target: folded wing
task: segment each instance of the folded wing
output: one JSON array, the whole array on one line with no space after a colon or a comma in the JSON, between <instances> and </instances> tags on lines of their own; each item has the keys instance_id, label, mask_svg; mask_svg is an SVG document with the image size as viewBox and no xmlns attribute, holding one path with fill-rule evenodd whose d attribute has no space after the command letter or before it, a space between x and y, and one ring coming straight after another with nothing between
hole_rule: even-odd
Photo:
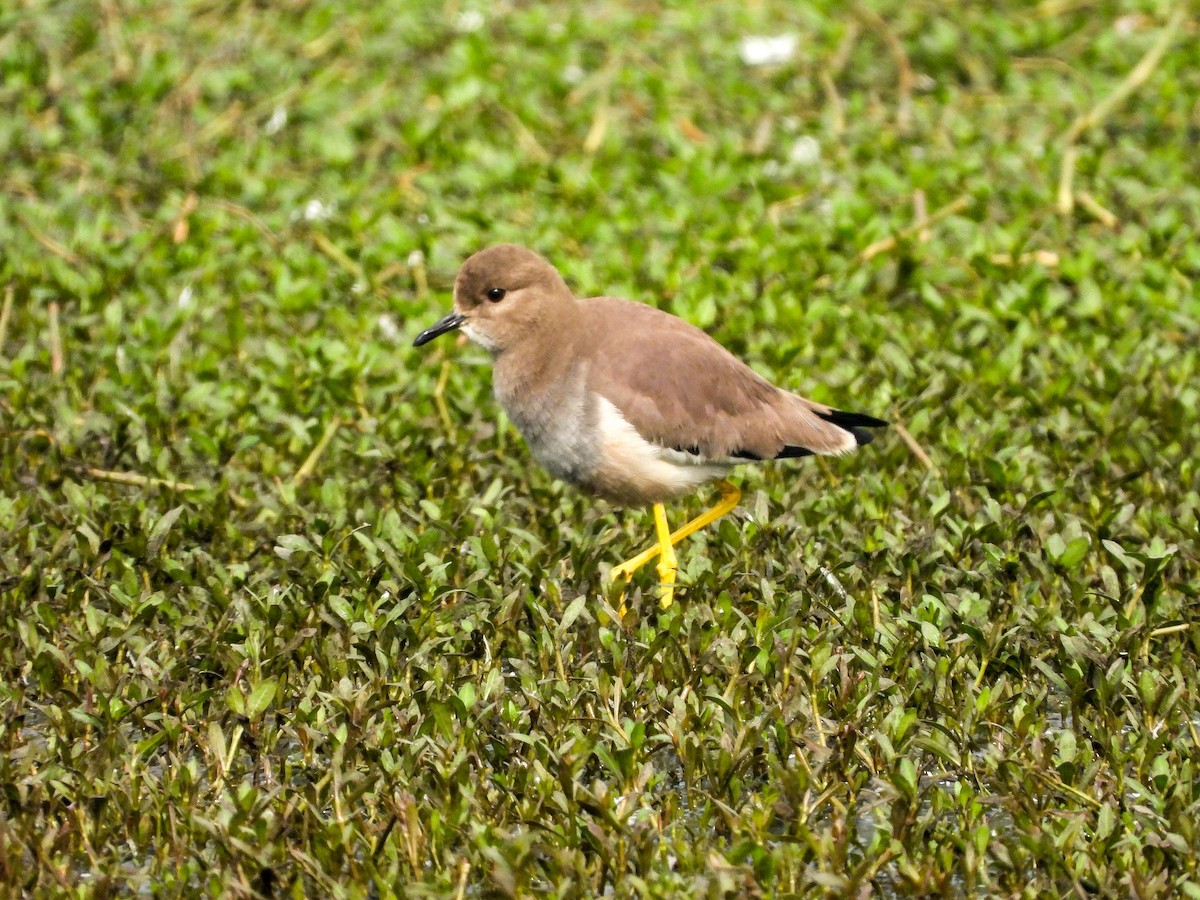
<instances>
[{"instance_id":1,"label":"folded wing","mask_svg":"<svg viewBox=\"0 0 1200 900\"><path fill-rule=\"evenodd\" d=\"M869 429L887 424L871 416L839 411L774 387L701 330L669 314L646 305L609 297L582 300L581 310L587 322L593 351L606 365L589 367L588 387L612 403L643 438L661 446L707 460L761 460L847 452L871 440Z\"/></svg>"}]
</instances>

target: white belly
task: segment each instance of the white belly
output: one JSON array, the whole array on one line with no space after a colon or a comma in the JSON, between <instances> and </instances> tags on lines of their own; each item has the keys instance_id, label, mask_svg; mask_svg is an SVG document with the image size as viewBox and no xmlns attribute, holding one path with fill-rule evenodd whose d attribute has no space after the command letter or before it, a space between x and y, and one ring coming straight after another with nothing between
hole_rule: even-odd
<instances>
[{"instance_id":1,"label":"white belly","mask_svg":"<svg viewBox=\"0 0 1200 900\"><path fill-rule=\"evenodd\" d=\"M603 397L597 397L598 407L597 432L600 451L596 468L589 479L589 487L599 495L616 503L639 505L661 502L690 493L706 483L722 477L730 464L663 447L644 439L614 405Z\"/></svg>"}]
</instances>

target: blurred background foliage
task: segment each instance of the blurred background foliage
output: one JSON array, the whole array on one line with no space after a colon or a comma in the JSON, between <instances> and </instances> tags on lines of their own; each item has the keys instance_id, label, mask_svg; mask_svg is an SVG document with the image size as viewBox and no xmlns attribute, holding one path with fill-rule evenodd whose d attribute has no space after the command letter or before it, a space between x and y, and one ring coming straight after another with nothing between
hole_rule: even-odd
<instances>
[{"instance_id":1,"label":"blurred background foliage","mask_svg":"<svg viewBox=\"0 0 1200 900\"><path fill-rule=\"evenodd\" d=\"M0 881L31 895L161 894L407 896L1047 895L1200 896L1197 670L1200 200L1200 21L1189 2L892 3L454 2L17 2L0 10ZM743 511L690 541L681 554L680 601L663 615L643 577L624 625L613 621L603 573L651 538L648 515L613 512L549 480L497 412L480 350L407 345L445 307L458 263L479 247L508 239L543 251L581 294L612 293L649 301L699 324L773 380L818 399L890 418L897 427L855 458L743 470Z\"/></svg>"}]
</instances>

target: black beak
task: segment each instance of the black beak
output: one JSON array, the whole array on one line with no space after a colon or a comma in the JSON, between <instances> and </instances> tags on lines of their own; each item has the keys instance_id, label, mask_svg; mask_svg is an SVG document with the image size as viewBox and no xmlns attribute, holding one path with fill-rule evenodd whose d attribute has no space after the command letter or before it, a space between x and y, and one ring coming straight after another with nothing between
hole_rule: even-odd
<instances>
[{"instance_id":1,"label":"black beak","mask_svg":"<svg viewBox=\"0 0 1200 900\"><path fill-rule=\"evenodd\" d=\"M413 347L422 346L440 335L457 329L463 325L466 320L464 316L456 312L452 312L427 329L421 332L413 341Z\"/></svg>"}]
</instances>

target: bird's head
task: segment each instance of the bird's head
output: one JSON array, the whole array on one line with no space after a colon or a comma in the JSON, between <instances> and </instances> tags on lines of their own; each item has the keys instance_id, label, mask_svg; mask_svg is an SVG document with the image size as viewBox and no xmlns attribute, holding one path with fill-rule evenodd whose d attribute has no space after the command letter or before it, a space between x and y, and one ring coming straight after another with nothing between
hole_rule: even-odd
<instances>
[{"instance_id":1,"label":"bird's head","mask_svg":"<svg viewBox=\"0 0 1200 900\"><path fill-rule=\"evenodd\" d=\"M575 303L573 295L555 268L537 253L518 245L499 244L477 252L464 262L455 280L453 312L417 336L413 346L420 346L441 334L460 328L467 337L497 356L519 342L540 337Z\"/></svg>"}]
</instances>

